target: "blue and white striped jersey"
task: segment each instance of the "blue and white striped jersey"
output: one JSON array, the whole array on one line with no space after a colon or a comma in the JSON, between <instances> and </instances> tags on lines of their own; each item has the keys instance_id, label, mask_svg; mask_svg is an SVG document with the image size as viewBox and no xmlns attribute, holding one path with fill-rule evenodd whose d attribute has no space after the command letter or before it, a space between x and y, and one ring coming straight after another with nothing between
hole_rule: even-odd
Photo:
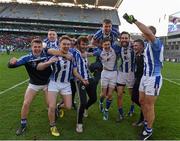
<instances>
[{"instance_id":1,"label":"blue and white striped jersey","mask_svg":"<svg viewBox=\"0 0 180 141\"><path fill-rule=\"evenodd\" d=\"M148 42L145 47L144 54L144 75L147 76L145 75L152 76L157 76L161 75L161 71L163 64L163 53L164 47L162 43L159 38L156 38L154 42Z\"/></svg>"},{"instance_id":2,"label":"blue and white striped jersey","mask_svg":"<svg viewBox=\"0 0 180 141\"><path fill-rule=\"evenodd\" d=\"M100 42L105 38L109 38L111 41L112 46L114 43L120 35L119 31L117 29L113 28L112 29L110 33L108 35L104 34L102 27L101 29L100 29L94 34L93 38L94 40L98 40Z\"/></svg>"},{"instance_id":3,"label":"blue and white striped jersey","mask_svg":"<svg viewBox=\"0 0 180 141\"><path fill-rule=\"evenodd\" d=\"M49 39L47 38L42 41L46 44L46 48L48 48L59 49L59 44L58 40L53 41L49 41Z\"/></svg>"},{"instance_id":4,"label":"blue and white striped jersey","mask_svg":"<svg viewBox=\"0 0 180 141\"><path fill-rule=\"evenodd\" d=\"M77 69L79 74L84 78L82 79L89 80L87 79L91 78L90 72L88 68L88 59L86 56L85 58L81 56L81 52L79 50L75 49L74 50L73 56L77 65Z\"/></svg>"},{"instance_id":5,"label":"blue and white striped jersey","mask_svg":"<svg viewBox=\"0 0 180 141\"><path fill-rule=\"evenodd\" d=\"M73 68L77 67L77 66L74 60L70 61L63 57L59 56L58 55L58 60L60 60L52 64L52 73L50 77L50 80L57 82L69 82L72 75ZM68 53L72 55L70 52Z\"/></svg>"},{"instance_id":6,"label":"blue and white striped jersey","mask_svg":"<svg viewBox=\"0 0 180 141\"><path fill-rule=\"evenodd\" d=\"M127 73L132 72L134 72L135 66L135 54L133 49L131 45L127 46L129 47L121 47L120 55L121 63L119 71Z\"/></svg>"}]
</instances>

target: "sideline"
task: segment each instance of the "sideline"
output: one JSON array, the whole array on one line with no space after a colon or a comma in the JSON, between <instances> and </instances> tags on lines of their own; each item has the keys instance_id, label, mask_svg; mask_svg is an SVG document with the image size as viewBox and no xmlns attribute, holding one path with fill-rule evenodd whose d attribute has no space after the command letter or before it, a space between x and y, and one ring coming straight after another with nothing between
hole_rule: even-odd
<instances>
[{"instance_id":1,"label":"sideline","mask_svg":"<svg viewBox=\"0 0 180 141\"><path fill-rule=\"evenodd\" d=\"M0 96L1 95L19 86L27 82L28 81L30 80L28 79L26 80L21 82L5 90L0 92Z\"/></svg>"},{"instance_id":2,"label":"sideline","mask_svg":"<svg viewBox=\"0 0 180 141\"><path fill-rule=\"evenodd\" d=\"M180 86L180 83L178 83L174 81L171 81L173 80L166 78L162 78L165 80L176 85Z\"/></svg>"}]
</instances>

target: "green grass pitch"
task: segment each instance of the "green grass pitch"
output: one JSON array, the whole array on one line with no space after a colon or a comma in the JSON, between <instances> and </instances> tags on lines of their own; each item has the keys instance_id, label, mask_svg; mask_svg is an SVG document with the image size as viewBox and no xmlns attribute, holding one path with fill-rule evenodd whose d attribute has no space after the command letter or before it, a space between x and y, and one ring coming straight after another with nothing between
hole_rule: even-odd
<instances>
[{"instance_id":1,"label":"green grass pitch","mask_svg":"<svg viewBox=\"0 0 180 141\"><path fill-rule=\"evenodd\" d=\"M92 106L89 110L89 117L84 120L84 131L81 135L75 132L76 118L76 113L73 109L69 111L65 111L65 115L63 119L58 119L57 126L61 133L60 137L52 137L49 132L49 126L48 122L47 111L44 100L43 94L41 91L36 97L31 106L29 115L28 120L28 128L26 134L22 136L16 136L15 132L17 128L20 124L20 113L23 100L24 93L28 83L25 83L7 92L0 95L0 140L11 140L15 139L20 140L24 140L26 139L31 140L35 139L46 140L96 140L100 139L107 140L134 140L138 139L138 135L142 129L140 128L136 128L131 126L132 122L136 121L139 116L139 109L136 105L135 110L135 114L131 118L126 117L122 123L116 123L117 109L116 95L114 92L113 98L113 102L112 106L109 111L110 113L110 119L107 121L103 121L102 115L99 111L98 106L98 102ZM163 77L167 79L163 81L163 85L162 89L155 106L156 112L156 119L154 125L154 131L152 139L159 140L180 140L180 64L174 63L165 62L163 70ZM8 61L12 56L19 57L25 53L14 53L10 55L0 54L0 93L5 90L29 78L28 77L24 67L20 67L16 69L8 69L7 66ZM130 104L130 98L126 91L124 98L124 110L127 114ZM169 81L168 80L174 81L173 83ZM98 89L98 96L100 92Z\"/></svg>"}]
</instances>

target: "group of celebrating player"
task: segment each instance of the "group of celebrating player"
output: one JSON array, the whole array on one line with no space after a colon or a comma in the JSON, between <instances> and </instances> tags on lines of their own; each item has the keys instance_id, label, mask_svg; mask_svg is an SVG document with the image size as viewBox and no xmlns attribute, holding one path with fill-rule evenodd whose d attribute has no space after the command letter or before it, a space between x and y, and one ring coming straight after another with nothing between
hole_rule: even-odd
<instances>
[{"instance_id":1,"label":"group of celebrating player","mask_svg":"<svg viewBox=\"0 0 180 141\"><path fill-rule=\"evenodd\" d=\"M124 14L123 18L130 24L135 24L141 31L145 40L137 39L132 42L130 39L130 34L124 31L120 33L118 30L113 28L110 20L106 19L103 21L102 28L95 33L92 38L83 36L78 37L76 42L66 35L61 36L58 41L56 30L48 30L48 37L42 41L41 39L37 38L33 39L31 43L32 52L18 59L14 57L8 62L8 67L12 68L24 65L30 77L29 84L25 92L24 101L21 112L21 125L16 132L17 136L24 133L27 127L27 118L30 105L36 94L40 90L44 90L48 111L48 115L50 127L50 131L53 136L59 136L60 134L56 126L56 119L61 108L71 109L72 105L75 109L74 96L77 91L80 102L77 112L77 117L76 132L81 133L83 132L83 118L88 116L87 109L97 101L97 85L100 79L101 83L101 92L99 102L99 106L100 110L103 114L103 120L109 120L109 109L112 102L112 94L114 90L117 92L118 114L117 122L124 120L123 101L123 94L126 85L132 100L128 116L132 116L134 112L134 102L141 107L141 115L139 120L132 125L139 126L143 125L143 129L141 134L140 139L145 140L149 138L152 134L152 130L153 122L155 118L154 105L160 90L162 83L161 71L163 63L163 46L159 38L155 37L156 29L152 26L148 27L135 19L133 15ZM96 63L89 65L88 60L88 56L93 56L97 56ZM57 96L59 92L64 100L57 104ZM93 52L88 52L87 49L93 46ZM104 98L106 101L104 106L103 104Z\"/></svg>"}]
</instances>

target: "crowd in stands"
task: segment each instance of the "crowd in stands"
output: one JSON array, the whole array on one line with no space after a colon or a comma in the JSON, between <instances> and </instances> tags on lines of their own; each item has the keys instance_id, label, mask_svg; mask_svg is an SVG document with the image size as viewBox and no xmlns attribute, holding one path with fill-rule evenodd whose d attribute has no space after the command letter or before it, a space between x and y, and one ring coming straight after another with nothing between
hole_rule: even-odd
<instances>
[{"instance_id":1,"label":"crowd in stands","mask_svg":"<svg viewBox=\"0 0 180 141\"><path fill-rule=\"evenodd\" d=\"M1 33L0 36L0 50L2 51L6 49L7 47L12 48L15 50L25 50L29 48L31 40L33 39L33 36L31 36L23 34L22 35L7 33Z\"/></svg>"}]
</instances>

